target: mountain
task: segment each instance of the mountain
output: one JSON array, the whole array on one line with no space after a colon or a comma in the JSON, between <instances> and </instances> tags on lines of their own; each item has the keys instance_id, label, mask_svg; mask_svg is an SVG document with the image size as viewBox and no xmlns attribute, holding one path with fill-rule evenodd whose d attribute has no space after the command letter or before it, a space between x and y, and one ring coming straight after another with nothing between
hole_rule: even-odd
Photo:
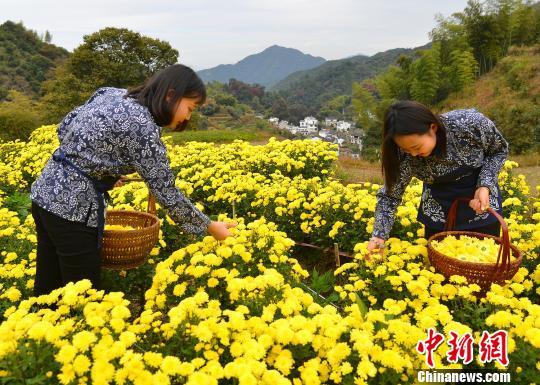
<instances>
[{"instance_id":1,"label":"mountain","mask_svg":"<svg viewBox=\"0 0 540 385\"><path fill-rule=\"evenodd\" d=\"M279 92L289 103L298 103L309 107L311 113L316 113L322 104L339 95L350 95L353 82L359 82L382 73L388 66L396 63L397 59L402 55L411 55L418 50L429 48L429 44L423 47L413 48L398 48L378 53L372 56L360 55L344 59L328 61L315 68L294 73L277 83L271 90Z\"/></svg>"},{"instance_id":2,"label":"mountain","mask_svg":"<svg viewBox=\"0 0 540 385\"><path fill-rule=\"evenodd\" d=\"M223 83L228 83L229 79L234 78L243 82L251 84L257 83L266 87L270 87L287 76L297 71L310 69L318 66L327 61L323 58L305 54L296 49L288 48L274 45L261 52L253 55L248 56L235 64L230 64L220 65L216 67L199 71L198 74L205 82L214 81L219 81Z\"/></svg>"},{"instance_id":3,"label":"mountain","mask_svg":"<svg viewBox=\"0 0 540 385\"><path fill-rule=\"evenodd\" d=\"M46 42L41 39L36 32L25 28L22 23L16 23L7 21L0 25L0 100L6 96L8 90L13 89L17 90L29 95L37 96L40 93L41 83L52 75L52 69L67 58L69 54L65 49Z\"/></svg>"}]
</instances>

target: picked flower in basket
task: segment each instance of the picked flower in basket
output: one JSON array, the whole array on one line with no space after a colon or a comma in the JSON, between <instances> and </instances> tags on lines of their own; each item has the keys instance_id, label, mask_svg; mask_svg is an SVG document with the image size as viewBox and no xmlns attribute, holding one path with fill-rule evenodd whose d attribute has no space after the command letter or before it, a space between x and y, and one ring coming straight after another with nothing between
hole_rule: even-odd
<instances>
[{"instance_id":1,"label":"picked flower in basket","mask_svg":"<svg viewBox=\"0 0 540 385\"><path fill-rule=\"evenodd\" d=\"M145 263L152 249L158 240L159 236L160 221L156 214L156 203L153 194L149 193L147 212L143 212L131 210L107 210L105 229L103 235L103 241L101 253L101 266L106 269L123 270L137 267ZM142 179L133 178L124 181L141 181Z\"/></svg>"},{"instance_id":2,"label":"picked flower in basket","mask_svg":"<svg viewBox=\"0 0 540 385\"><path fill-rule=\"evenodd\" d=\"M453 202L448 214L445 231L435 234L429 238L427 245L429 261L436 271L448 278L453 275L464 276L469 282L478 284L484 293L494 283L501 283L512 278L518 270L522 260L521 252L515 246L511 244L507 225L502 217L492 208L488 208L489 213L495 216L501 225L502 237L497 237L472 231L452 231L456 218L457 206L460 202L469 200L461 198Z\"/></svg>"}]
</instances>

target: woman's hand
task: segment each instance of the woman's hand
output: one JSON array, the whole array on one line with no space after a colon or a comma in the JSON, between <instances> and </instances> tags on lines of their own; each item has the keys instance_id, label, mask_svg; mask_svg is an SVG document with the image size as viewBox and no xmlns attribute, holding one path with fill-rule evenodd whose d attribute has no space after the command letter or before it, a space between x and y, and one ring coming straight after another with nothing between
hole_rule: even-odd
<instances>
[{"instance_id":1,"label":"woman's hand","mask_svg":"<svg viewBox=\"0 0 540 385\"><path fill-rule=\"evenodd\" d=\"M469 206L478 214L485 212L489 207L489 189L486 187L479 187L475 192L474 198L469 202Z\"/></svg>"},{"instance_id":2,"label":"woman's hand","mask_svg":"<svg viewBox=\"0 0 540 385\"><path fill-rule=\"evenodd\" d=\"M367 248L368 252L367 259L372 255L376 253L379 253L381 257L383 256L384 248L386 247L384 239L376 237L372 237L369 242Z\"/></svg>"},{"instance_id":3,"label":"woman's hand","mask_svg":"<svg viewBox=\"0 0 540 385\"><path fill-rule=\"evenodd\" d=\"M208 233L214 237L218 241L224 240L233 234L228 230L235 227L236 227L237 223L222 222L212 221L208 227Z\"/></svg>"}]
</instances>

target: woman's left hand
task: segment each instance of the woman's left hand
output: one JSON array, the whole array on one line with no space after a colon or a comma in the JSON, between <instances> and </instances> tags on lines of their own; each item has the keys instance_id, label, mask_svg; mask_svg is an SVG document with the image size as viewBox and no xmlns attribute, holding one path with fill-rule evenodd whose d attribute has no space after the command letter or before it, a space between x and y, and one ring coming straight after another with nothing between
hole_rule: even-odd
<instances>
[{"instance_id":1,"label":"woman's left hand","mask_svg":"<svg viewBox=\"0 0 540 385\"><path fill-rule=\"evenodd\" d=\"M469 206L478 214L485 212L489 207L489 189L486 187L479 187L475 192L474 198L469 202Z\"/></svg>"},{"instance_id":2,"label":"woman's left hand","mask_svg":"<svg viewBox=\"0 0 540 385\"><path fill-rule=\"evenodd\" d=\"M232 235L229 229L231 229L237 226L237 223L233 222L222 222L212 221L208 227L208 231L215 239L219 241L224 240L228 237Z\"/></svg>"}]
</instances>

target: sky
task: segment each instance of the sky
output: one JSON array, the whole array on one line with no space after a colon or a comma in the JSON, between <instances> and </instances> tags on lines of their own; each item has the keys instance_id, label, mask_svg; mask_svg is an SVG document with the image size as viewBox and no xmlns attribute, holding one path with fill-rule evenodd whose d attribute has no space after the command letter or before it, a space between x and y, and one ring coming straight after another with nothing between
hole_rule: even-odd
<instances>
[{"instance_id":1,"label":"sky","mask_svg":"<svg viewBox=\"0 0 540 385\"><path fill-rule=\"evenodd\" d=\"M48 30L52 35L52 43L71 51L84 42L82 37L106 27L120 27L129 29L150 37L166 41L179 51L179 62L199 70L213 67L220 64L234 64L249 55L257 53L274 44L297 49L305 53L331 60L362 54L370 55L393 48L409 48L426 44L429 40L429 33L436 25L435 15L440 14L446 17L465 8L467 0L275 0L267 1L233 0L105 0L0 0L0 24L8 20L16 22L22 21L25 27L36 31L40 34Z\"/></svg>"}]
</instances>

